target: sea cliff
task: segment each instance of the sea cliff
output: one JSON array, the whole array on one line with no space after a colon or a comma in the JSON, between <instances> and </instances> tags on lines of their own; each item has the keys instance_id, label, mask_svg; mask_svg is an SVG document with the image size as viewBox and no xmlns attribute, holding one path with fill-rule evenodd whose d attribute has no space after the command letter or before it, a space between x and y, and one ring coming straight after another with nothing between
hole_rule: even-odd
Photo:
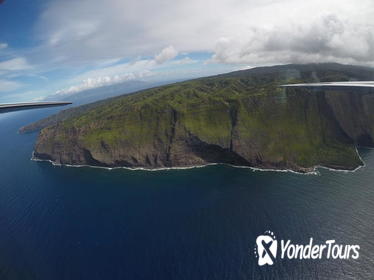
<instances>
[{"instance_id":1,"label":"sea cliff","mask_svg":"<svg viewBox=\"0 0 374 280\"><path fill-rule=\"evenodd\" d=\"M373 79L374 73L373 69L333 64L313 64L311 65L293 65L258 68L188 81L141 91L136 93L115 98L68 113L52 117L53 121L42 121L45 127L41 130L35 147L34 156L39 159L52 161L59 164L100 166L107 167L157 168L184 167L214 163L220 163L268 169L286 169L302 172L312 171L316 165L337 169L353 170L363 164L356 150L357 145L374 146L374 94L367 90L329 90L283 89L280 84L292 82L308 82L338 80L366 80ZM25 132L41 125L34 124L21 130Z\"/></svg>"}]
</instances>

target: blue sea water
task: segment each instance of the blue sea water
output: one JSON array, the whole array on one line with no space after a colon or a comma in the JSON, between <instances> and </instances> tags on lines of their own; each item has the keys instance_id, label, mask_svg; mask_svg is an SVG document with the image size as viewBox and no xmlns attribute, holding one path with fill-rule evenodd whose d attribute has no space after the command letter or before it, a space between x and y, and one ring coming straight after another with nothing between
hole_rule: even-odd
<instances>
[{"instance_id":1,"label":"blue sea water","mask_svg":"<svg viewBox=\"0 0 374 280\"><path fill-rule=\"evenodd\" d=\"M261 172L223 166L211 166L204 168L150 172L142 171L57 167L45 162L30 161L36 134L20 135L16 133L19 127L53 112L58 109L46 109L37 111L21 112L0 115L0 160L0 279L161 279L186 279L190 280L209 279L374 279L374 150L360 149L361 155L367 166L354 173L346 173L320 170L320 176L272 172ZM267 230L273 231L278 238L291 239L293 243L307 244L312 236L317 244L333 238L340 244L360 244L360 257L356 260L277 260L273 266L259 267L253 251L256 237Z\"/></svg>"}]
</instances>

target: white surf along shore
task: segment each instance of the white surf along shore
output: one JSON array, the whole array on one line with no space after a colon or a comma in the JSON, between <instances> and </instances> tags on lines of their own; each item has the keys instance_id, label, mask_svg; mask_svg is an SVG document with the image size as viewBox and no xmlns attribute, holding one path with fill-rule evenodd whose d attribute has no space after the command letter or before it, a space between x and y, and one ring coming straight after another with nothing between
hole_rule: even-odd
<instances>
[{"instance_id":1,"label":"white surf along shore","mask_svg":"<svg viewBox=\"0 0 374 280\"><path fill-rule=\"evenodd\" d=\"M57 163L51 160L41 159L35 157L33 150L31 159L32 161L47 162L51 163L54 166L61 166L79 168L96 168L109 170L124 169L135 171L144 171L153 172L169 170L182 170L198 168L203 168L209 166L220 165L224 165L236 168L249 169L253 171L266 172L273 172L292 173L300 175L320 175L319 169L325 169L330 171L348 173L353 173L357 171L362 168L366 167L366 164L360 155L356 147L356 151L362 163L362 165L353 170L338 169L330 168L325 166L319 165L313 167L311 171L305 172L299 172L289 169L280 169L262 168L245 166L241 166L229 164L219 163L210 163L202 165L189 166L183 167L171 167L155 168L131 167L109 167L86 165L77 165L65 164Z\"/></svg>"}]
</instances>

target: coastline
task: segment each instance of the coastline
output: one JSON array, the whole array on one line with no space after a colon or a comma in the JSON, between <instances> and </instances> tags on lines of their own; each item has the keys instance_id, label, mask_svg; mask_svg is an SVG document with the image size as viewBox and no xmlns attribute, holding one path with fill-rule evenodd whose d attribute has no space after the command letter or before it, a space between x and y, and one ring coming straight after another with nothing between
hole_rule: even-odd
<instances>
[{"instance_id":1,"label":"coastline","mask_svg":"<svg viewBox=\"0 0 374 280\"><path fill-rule=\"evenodd\" d=\"M241 166L229 164L221 163L209 163L202 165L191 166L179 167L169 167L155 168L133 167L106 167L102 166L82 165L63 164L54 162L54 161L46 159L40 159L34 156L34 151L32 152L32 156L30 160L34 161L43 162L48 162L54 166L65 167L82 168L86 167L91 168L96 168L108 170L124 169L134 171L145 171L152 172L174 170L184 170L198 168L202 168L210 166L219 165L229 166L234 168L249 169L254 172L258 171L261 172L274 172L291 173L301 175L320 175L318 169L325 169L330 171L348 173L353 173L357 171L362 168L366 167L366 163L362 158L359 153L356 146L356 151L362 163L363 164L352 170L346 169L331 168L326 166L318 165L311 168L310 167L311 171L301 172L290 169L282 169L264 168L245 166Z\"/></svg>"}]
</instances>

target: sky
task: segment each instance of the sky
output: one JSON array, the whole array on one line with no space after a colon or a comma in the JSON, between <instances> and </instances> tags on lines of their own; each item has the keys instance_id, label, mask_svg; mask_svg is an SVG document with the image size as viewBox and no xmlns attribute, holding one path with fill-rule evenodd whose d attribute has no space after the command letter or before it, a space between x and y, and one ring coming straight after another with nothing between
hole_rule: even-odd
<instances>
[{"instance_id":1,"label":"sky","mask_svg":"<svg viewBox=\"0 0 374 280\"><path fill-rule=\"evenodd\" d=\"M330 62L374 66L374 0L245 0L87 0L6 0L0 7L0 102L16 102L41 100L51 95L60 95L63 101L71 95L89 90L136 80L151 82L178 80L210 75L259 66L293 63Z\"/></svg>"}]
</instances>

